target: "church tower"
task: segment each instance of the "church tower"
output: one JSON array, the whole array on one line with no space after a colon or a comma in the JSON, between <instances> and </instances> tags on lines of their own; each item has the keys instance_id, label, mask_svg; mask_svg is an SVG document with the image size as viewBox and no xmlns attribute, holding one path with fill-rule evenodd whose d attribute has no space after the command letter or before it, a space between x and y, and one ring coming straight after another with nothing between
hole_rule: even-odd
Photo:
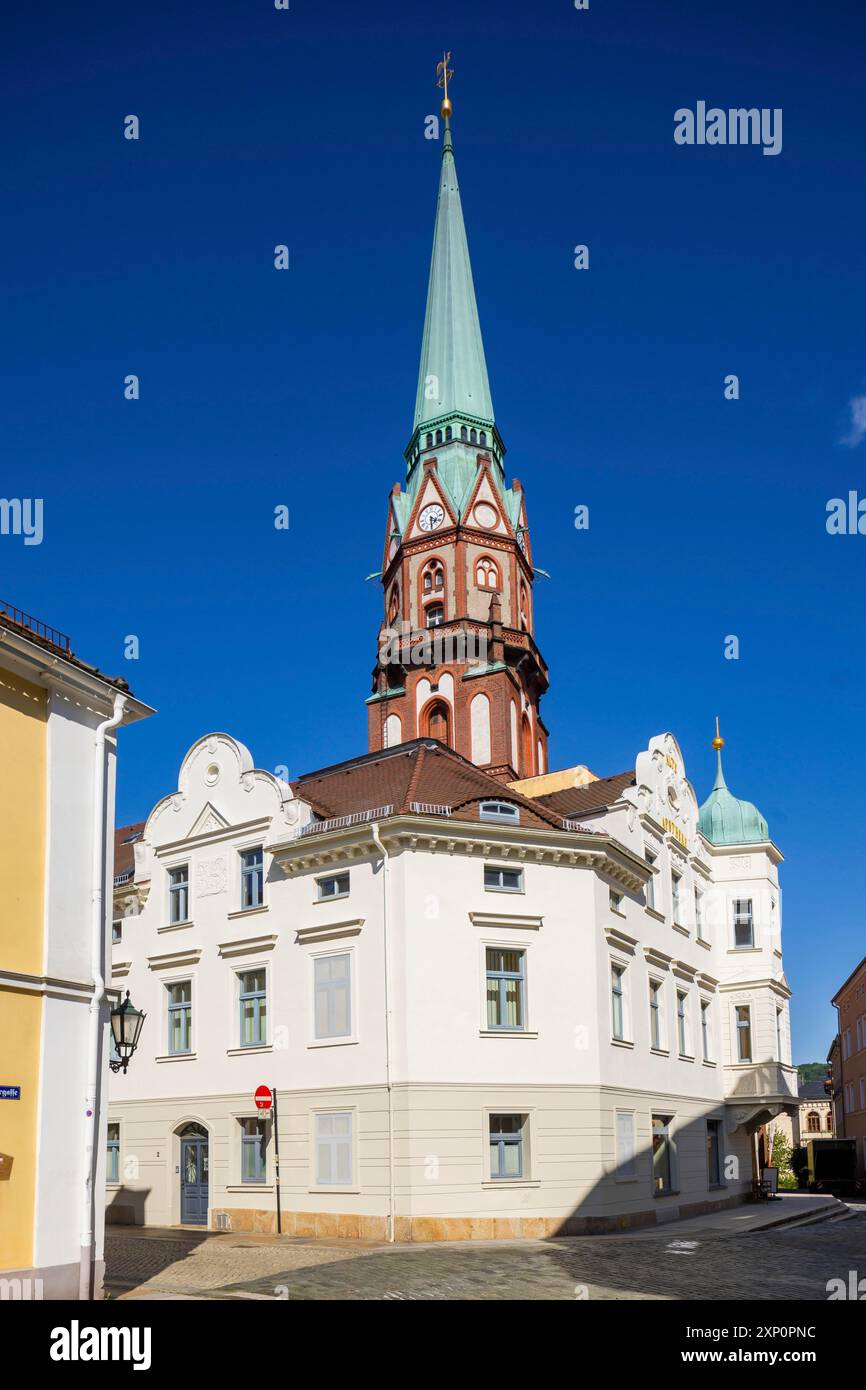
<instances>
[{"instance_id":1,"label":"church tower","mask_svg":"<svg viewBox=\"0 0 866 1390\"><path fill-rule=\"evenodd\" d=\"M368 708L370 752L423 736L436 737L504 782L547 772L547 733L538 709L548 685L547 668L534 640L532 551L523 488L515 478L507 487L503 463L505 450L494 416L454 158L446 60L439 65L444 127L441 169L412 437L405 452L407 471L405 485L395 484L390 497L382 569L384 616Z\"/></svg>"}]
</instances>

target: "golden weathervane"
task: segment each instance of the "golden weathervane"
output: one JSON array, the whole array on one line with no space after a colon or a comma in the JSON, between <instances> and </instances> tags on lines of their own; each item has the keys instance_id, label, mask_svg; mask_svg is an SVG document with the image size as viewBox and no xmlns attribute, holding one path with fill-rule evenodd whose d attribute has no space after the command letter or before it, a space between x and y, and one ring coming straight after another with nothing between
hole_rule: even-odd
<instances>
[{"instance_id":1,"label":"golden weathervane","mask_svg":"<svg viewBox=\"0 0 866 1390\"><path fill-rule=\"evenodd\" d=\"M441 106L441 116L446 119L452 115L452 105L448 96L448 82L454 76L453 71L448 65L451 59L451 52L443 54L443 60L437 64L437 86L443 89L444 94Z\"/></svg>"},{"instance_id":2,"label":"golden weathervane","mask_svg":"<svg viewBox=\"0 0 866 1390\"><path fill-rule=\"evenodd\" d=\"M712 747L717 751L724 747L724 739L721 737L719 729L719 717L716 715L715 724L716 731L715 736L712 742Z\"/></svg>"}]
</instances>

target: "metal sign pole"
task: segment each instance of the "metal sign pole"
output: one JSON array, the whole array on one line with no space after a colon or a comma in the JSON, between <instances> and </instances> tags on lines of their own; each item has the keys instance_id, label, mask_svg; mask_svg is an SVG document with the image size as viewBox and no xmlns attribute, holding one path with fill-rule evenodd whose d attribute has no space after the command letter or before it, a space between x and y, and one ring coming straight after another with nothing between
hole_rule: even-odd
<instances>
[{"instance_id":1,"label":"metal sign pole","mask_svg":"<svg viewBox=\"0 0 866 1390\"><path fill-rule=\"evenodd\" d=\"M275 1180L277 1227L277 1233L281 1234L280 1171L277 1096L277 1089L272 1087L275 1163Z\"/></svg>"}]
</instances>

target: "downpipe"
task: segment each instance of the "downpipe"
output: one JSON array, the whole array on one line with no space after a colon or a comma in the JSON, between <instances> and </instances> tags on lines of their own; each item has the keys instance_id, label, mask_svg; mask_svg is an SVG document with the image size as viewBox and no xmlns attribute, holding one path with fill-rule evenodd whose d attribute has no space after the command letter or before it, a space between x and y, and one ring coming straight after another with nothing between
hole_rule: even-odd
<instances>
[{"instance_id":1,"label":"downpipe","mask_svg":"<svg viewBox=\"0 0 866 1390\"><path fill-rule=\"evenodd\" d=\"M394 1159L394 1114L391 1069L392 1047L392 1024L391 1001L389 921L389 874L390 862L388 852L380 836L378 823L374 822L371 827L372 839L383 860L383 939L384 973L385 1037L385 1066L388 1115L389 1181L389 1205L387 1221L387 1240L393 1244L395 1238L395 1182Z\"/></svg>"},{"instance_id":2,"label":"downpipe","mask_svg":"<svg viewBox=\"0 0 866 1390\"><path fill-rule=\"evenodd\" d=\"M102 1013L108 997L103 971L106 942L104 887L107 870L106 857L106 734L120 724L126 705L126 697L118 693L115 697L112 715L96 727L95 734L91 909L91 960L92 994L89 1008L87 1064L83 1140L84 1175L81 1202L79 1301L90 1301L93 1292L95 1215L94 1196L96 1160L95 1141L98 1086L102 1051Z\"/></svg>"}]
</instances>

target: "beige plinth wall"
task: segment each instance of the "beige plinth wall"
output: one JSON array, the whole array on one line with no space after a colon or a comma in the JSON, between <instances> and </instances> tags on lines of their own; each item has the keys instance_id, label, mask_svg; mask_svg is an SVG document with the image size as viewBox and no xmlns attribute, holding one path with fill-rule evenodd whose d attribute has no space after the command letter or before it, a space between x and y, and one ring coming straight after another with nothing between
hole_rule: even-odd
<instances>
[{"instance_id":1,"label":"beige plinth wall","mask_svg":"<svg viewBox=\"0 0 866 1390\"><path fill-rule=\"evenodd\" d=\"M724 1154L732 1174L724 1185L710 1188L707 1175L706 1119L725 1119L725 1106L708 1100L591 1087L442 1085L397 1086L393 1093L395 1149L395 1237L396 1241L538 1237L612 1231L698 1214L742 1200L750 1186L748 1138L739 1132L725 1133ZM282 1232L286 1235L384 1240L388 1235L389 1175L387 1156L388 1094L383 1086L323 1092L280 1092L279 1103ZM210 1140L210 1229L219 1229L218 1215L228 1216L232 1231L276 1232L273 1136L268 1137L266 1184L240 1182L240 1120L254 1113L248 1094L114 1104L111 1117L120 1123L122 1180L108 1189L108 1222L172 1226L180 1223L180 1130L192 1120L207 1129ZM354 1132L352 1188L317 1188L314 1179L313 1125L319 1110L351 1110ZM526 1114L525 1175L517 1181L492 1181L488 1165L488 1117L491 1112ZM650 1155L652 1114L670 1116L674 1147L674 1193L653 1196ZM616 1112L634 1113L636 1154L634 1175L618 1173L615 1151Z\"/></svg>"}]
</instances>

